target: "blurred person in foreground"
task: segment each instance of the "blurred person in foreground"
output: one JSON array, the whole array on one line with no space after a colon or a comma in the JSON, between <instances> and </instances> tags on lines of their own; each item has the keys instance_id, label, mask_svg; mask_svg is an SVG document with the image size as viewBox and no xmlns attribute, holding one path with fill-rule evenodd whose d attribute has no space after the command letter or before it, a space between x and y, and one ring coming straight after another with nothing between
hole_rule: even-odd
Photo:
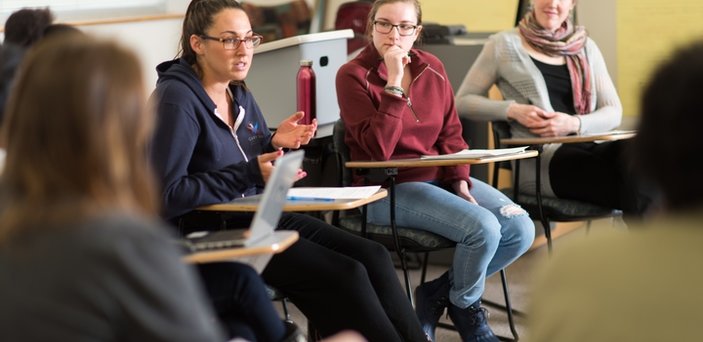
<instances>
[{"instance_id":1,"label":"blurred person in foreground","mask_svg":"<svg viewBox=\"0 0 703 342\"><path fill-rule=\"evenodd\" d=\"M0 180L0 328L3 341L131 340L136 341L223 341L224 337L192 269L184 264L164 225L158 221L156 193L146 162L146 142L153 123L153 114L144 108L146 101L138 59L134 54L112 43L99 41L80 35L74 35L40 42L28 54L18 72L16 87L9 100L6 122L2 131L2 145L7 149L7 164Z\"/></svg>"},{"instance_id":2,"label":"blurred person in foreground","mask_svg":"<svg viewBox=\"0 0 703 342\"><path fill-rule=\"evenodd\" d=\"M700 323L703 319L703 297L698 293L703 286L703 272L699 266L703 256L703 186L700 180L703 171L702 142L698 134L703 122L699 99L703 89L703 41L680 49L656 69L642 95L641 108L642 113L637 136L634 141L635 163L642 176L658 188L662 205L658 213L635 229L616 232L609 230L603 235L590 237L568 248L561 248L558 257L550 260L546 271L534 285L529 329L530 341L639 341L700 341Z\"/></svg>"}]
</instances>

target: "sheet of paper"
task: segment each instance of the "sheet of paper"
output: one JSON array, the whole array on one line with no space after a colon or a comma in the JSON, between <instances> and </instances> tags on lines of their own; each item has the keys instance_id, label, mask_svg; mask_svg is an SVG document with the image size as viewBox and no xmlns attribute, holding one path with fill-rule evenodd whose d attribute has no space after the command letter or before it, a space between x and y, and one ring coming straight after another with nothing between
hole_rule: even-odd
<instances>
[{"instance_id":1,"label":"sheet of paper","mask_svg":"<svg viewBox=\"0 0 703 342\"><path fill-rule=\"evenodd\" d=\"M494 156L498 156L517 153L524 152L528 146L523 146L521 147L498 149L466 149L452 154L440 155L425 155L421 156L421 159L433 160L434 159L465 159L480 158Z\"/></svg>"},{"instance_id":2,"label":"sheet of paper","mask_svg":"<svg viewBox=\"0 0 703 342\"><path fill-rule=\"evenodd\" d=\"M297 187L291 188L288 192L288 199L308 200L339 199L361 199L366 198L374 194L380 189L380 186L363 186L359 187Z\"/></svg>"},{"instance_id":3,"label":"sheet of paper","mask_svg":"<svg viewBox=\"0 0 703 342\"><path fill-rule=\"evenodd\" d=\"M617 135L632 134L636 134L637 130L610 130L612 131L608 131L597 133L590 133L584 134L581 136L591 136L612 135Z\"/></svg>"}]
</instances>

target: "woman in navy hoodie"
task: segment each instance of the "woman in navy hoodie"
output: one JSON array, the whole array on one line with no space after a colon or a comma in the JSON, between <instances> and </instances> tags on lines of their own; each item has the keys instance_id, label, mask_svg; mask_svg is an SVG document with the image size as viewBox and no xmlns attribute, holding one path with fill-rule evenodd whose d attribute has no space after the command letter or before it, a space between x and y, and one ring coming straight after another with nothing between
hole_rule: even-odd
<instances>
[{"instance_id":1,"label":"woman in navy hoodie","mask_svg":"<svg viewBox=\"0 0 703 342\"><path fill-rule=\"evenodd\" d=\"M297 148L311 140L317 125L297 125L303 114L299 111L280 124L275 134L271 134L259 108L244 82L252 62L253 50L262 40L253 32L247 15L235 0L195 0L189 5L183 24L180 58L160 64L157 68L159 79L154 96L157 104L158 122L151 152L154 166L161 182L164 217L186 229L192 225L215 228L221 222L190 212L200 206L228 201L260 192L273 166L271 162L282 154L281 148ZM404 296L388 252L379 244L344 232L309 216L284 213L278 228L299 231L301 239L287 250L273 257L262 274L265 281L283 292L307 317L324 337L345 329L357 330L371 341L424 341L425 337L409 302ZM219 299L234 295L227 285L235 276L220 268L219 272L201 272L211 296ZM226 221L229 227L248 225L251 217L232 217Z\"/></svg>"}]
</instances>

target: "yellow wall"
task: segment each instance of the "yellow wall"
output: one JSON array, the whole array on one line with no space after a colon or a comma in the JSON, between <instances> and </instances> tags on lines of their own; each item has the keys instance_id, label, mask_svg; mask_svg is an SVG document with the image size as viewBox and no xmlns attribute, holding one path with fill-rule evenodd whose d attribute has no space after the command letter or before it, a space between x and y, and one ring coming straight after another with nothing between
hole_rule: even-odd
<instances>
[{"instance_id":1,"label":"yellow wall","mask_svg":"<svg viewBox=\"0 0 703 342\"><path fill-rule=\"evenodd\" d=\"M492 1L480 0L425 0L421 2L423 13L423 22L437 22L443 24L464 24L469 31L479 32L484 31L498 31L513 27L517 5L517 0L496 0Z\"/></svg>"},{"instance_id":2,"label":"yellow wall","mask_svg":"<svg viewBox=\"0 0 703 342\"><path fill-rule=\"evenodd\" d=\"M639 98L642 88L649 78L651 72L661 60L667 58L676 47L692 40L703 38L703 0L618 0L617 7L617 23L618 89L623 103L623 107L625 115L637 115L639 111Z\"/></svg>"}]
</instances>

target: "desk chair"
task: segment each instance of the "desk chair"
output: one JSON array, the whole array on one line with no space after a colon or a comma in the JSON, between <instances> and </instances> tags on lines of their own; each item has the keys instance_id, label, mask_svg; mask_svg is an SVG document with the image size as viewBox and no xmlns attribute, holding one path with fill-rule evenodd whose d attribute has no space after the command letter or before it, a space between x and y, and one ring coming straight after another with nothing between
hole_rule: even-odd
<instances>
[{"instance_id":1,"label":"desk chair","mask_svg":"<svg viewBox=\"0 0 703 342\"><path fill-rule=\"evenodd\" d=\"M586 221L588 230L593 219L622 217L622 211L603 207L582 201L541 196L538 194L534 195L519 193L519 163L516 164L513 174L513 188L501 189L506 195L525 209L531 217L538 218L543 227L548 246L548 252L552 252L551 222L565 222ZM501 140L511 138L510 125L504 121L491 121L494 144L495 148L502 148ZM498 184L498 174L500 168L511 169L511 163L503 162L493 168L493 186L497 188ZM541 152L542 145L531 146ZM538 180L541 178L539 165L537 168Z\"/></svg>"},{"instance_id":2,"label":"desk chair","mask_svg":"<svg viewBox=\"0 0 703 342\"><path fill-rule=\"evenodd\" d=\"M406 253L424 253L420 283L425 283L429 252L455 247L457 243L439 235L422 230L396 226L394 217L395 213L394 206L390 207L391 222L390 226L370 224L366 223L366 206L363 206L361 214L350 215L341 217L338 212L334 212L333 225L342 229L378 242L398 254L403 272L407 296L414 306L406 259ZM344 122L340 118L335 124L333 130L333 140L334 150L337 155L341 186L349 186L352 182L352 170L345 167L345 163L350 160L349 151L344 140L345 134ZM519 337L515 327L512 308L510 303L505 270L500 271L506 311L513 339L503 339L517 341ZM397 174L397 170L385 169L383 175L375 175L372 170L356 170L356 172L363 172L366 178L394 179ZM394 183L392 180L388 191L392 199L394 195ZM437 326L449 329L455 329L452 325L445 324L440 322Z\"/></svg>"},{"instance_id":3,"label":"desk chair","mask_svg":"<svg viewBox=\"0 0 703 342\"><path fill-rule=\"evenodd\" d=\"M361 214L354 214L341 216L338 212L334 213L333 221L334 225L358 235L360 235L380 243L390 250L394 251L398 254L403 272L407 295L409 299L413 302L411 285L409 279L406 253L423 253L421 282L425 282L428 256L428 252L455 247L456 243L443 237L430 232L404 227L396 227L392 218L393 224L388 226L371 224L366 224L366 208L363 206ZM333 137L334 150L338 159L339 179L342 186L350 186L352 182L352 170L345 167L345 163L350 160L349 151L344 141L345 129L343 121L340 119L334 124ZM372 179L377 178L383 179L394 175L386 174L376 175L370 170L359 170L356 172L363 172L368 171L366 176ZM390 187L389 191L394 193L394 188ZM392 207L391 216L395 214Z\"/></svg>"}]
</instances>

